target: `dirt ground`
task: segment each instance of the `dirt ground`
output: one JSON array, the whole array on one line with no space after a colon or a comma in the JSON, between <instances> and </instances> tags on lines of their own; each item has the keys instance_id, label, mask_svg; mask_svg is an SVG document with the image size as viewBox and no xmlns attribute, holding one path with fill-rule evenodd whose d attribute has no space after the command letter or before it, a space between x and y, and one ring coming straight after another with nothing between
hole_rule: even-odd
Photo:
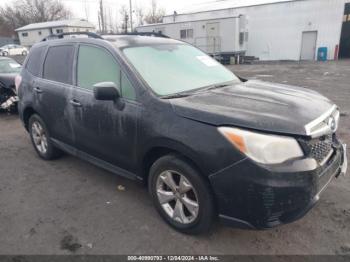
<instances>
[{"instance_id":1,"label":"dirt ground","mask_svg":"<svg viewBox=\"0 0 350 262\"><path fill-rule=\"evenodd\" d=\"M47 162L40 160L35 153L28 136L16 115L0 114L0 254L184 254L350 254L350 177L342 177L332 182L315 208L302 219L294 223L265 231L248 231L229 228L216 224L212 232L202 236L187 236L176 232L167 226L157 214L148 196L147 190L140 185L117 176L71 156L66 156L57 161ZM341 124L339 132L341 138L350 145L350 60L339 62L315 63L275 63L252 65L230 66L240 76L303 86L319 91L330 98L340 106L342 111Z\"/></svg>"}]
</instances>

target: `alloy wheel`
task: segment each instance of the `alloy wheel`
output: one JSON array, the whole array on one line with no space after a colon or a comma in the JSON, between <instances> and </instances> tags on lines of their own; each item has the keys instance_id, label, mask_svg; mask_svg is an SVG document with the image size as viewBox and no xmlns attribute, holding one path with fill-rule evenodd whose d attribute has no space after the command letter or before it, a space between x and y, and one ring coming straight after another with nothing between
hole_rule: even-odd
<instances>
[{"instance_id":1,"label":"alloy wheel","mask_svg":"<svg viewBox=\"0 0 350 262\"><path fill-rule=\"evenodd\" d=\"M165 212L170 218L179 223L184 224L189 224L195 221L198 216L199 207L199 203L198 198L196 191L193 186L186 177L182 174L178 172L168 170L163 172L158 176L157 183L157 192L158 200L161 206Z\"/></svg>"},{"instance_id":2,"label":"alloy wheel","mask_svg":"<svg viewBox=\"0 0 350 262\"><path fill-rule=\"evenodd\" d=\"M45 154L46 154L48 148L48 144L46 132L45 131L41 124L37 121L34 121L31 128L32 132L32 135L35 146L40 153Z\"/></svg>"}]
</instances>

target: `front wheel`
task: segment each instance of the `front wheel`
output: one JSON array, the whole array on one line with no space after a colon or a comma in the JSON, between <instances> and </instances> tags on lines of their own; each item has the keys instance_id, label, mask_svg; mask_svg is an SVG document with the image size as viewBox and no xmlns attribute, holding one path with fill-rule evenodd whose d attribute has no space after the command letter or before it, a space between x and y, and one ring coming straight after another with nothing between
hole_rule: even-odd
<instances>
[{"instance_id":1,"label":"front wheel","mask_svg":"<svg viewBox=\"0 0 350 262\"><path fill-rule=\"evenodd\" d=\"M157 160L151 167L149 179L149 189L152 199L157 210L164 220L175 229L183 233L192 234L199 234L209 231L214 218L214 205L210 188L206 180L202 178L198 171L187 161L181 157L174 155L168 155Z\"/></svg>"},{"instance_id":2,"label":"front wheel","mask_svg":"<svg viewBox=\"0 0 350 262\"><path fill-rule=\"evenodd\" d=\"M48 130L44 122L39 115L34 114L30 117L29 122L29 131L32 143L36 151L41 158L45 160L51 160L59 157L62 153L60 150L53 145L50 139Z\"/></svg>"},{"instance_id":3,"label":"front wheel","mask_svg":"<svg viewBox=\"0 0 350 262\"><path fill-rule=\"evenodd\" d=\"M7 51L3 51L5 52L2 52L2 56L8 56L9 55Z\"/></svg>"}]
</instances>

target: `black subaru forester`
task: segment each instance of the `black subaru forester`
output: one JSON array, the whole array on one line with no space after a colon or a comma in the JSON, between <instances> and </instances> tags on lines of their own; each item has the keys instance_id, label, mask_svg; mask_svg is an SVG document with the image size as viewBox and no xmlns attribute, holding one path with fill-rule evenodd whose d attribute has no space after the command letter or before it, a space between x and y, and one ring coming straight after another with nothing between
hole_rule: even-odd
<instances>
[{"instance_id":1,"label":"black subaru forester","mask_svg":"<svg viewBox=\"0 0 350 262\"><path fill-rule=\"evenodd\" d=\"M314 206L323 191L332 179L346 173L347 166L346 147L338 139L336 133L340 115L338 107L325 97L311 90L266 82L241 79L198 49L183 42L159 37L137 36L109 36L96 38L69 38L46 41L33 46L17 81L20 117L29 133L35 149L41 158L49 160L59 157L64 152L77 156L116 174L145 182L157 210L167 223L181 232L194 234L207 231L216 217L228 225L251 229L264 229L291 222L302 217Z\"/></svg>"}]
</instances>

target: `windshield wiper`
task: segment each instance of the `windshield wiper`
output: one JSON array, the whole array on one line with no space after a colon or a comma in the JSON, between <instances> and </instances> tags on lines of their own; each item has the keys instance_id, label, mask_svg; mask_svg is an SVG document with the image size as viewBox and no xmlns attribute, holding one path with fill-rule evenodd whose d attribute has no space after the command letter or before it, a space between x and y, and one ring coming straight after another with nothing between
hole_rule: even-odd
<instances>
[{"instance_id":1,"label":"windshield wiper","mask_svg":"<svg viewBox=\"0 0 350 262\"><path fill-rule=\"evenodd\" d=\"M226 84L221 84L213 85L199 89L200 90L194 90L191 92L184 92L172 94L170 95L162 96L163 99L167 99L180 98L187 97L192 95L201 93L206 91L220 88L232 85L228 83L224 83Z\"/></svg>"},{"instance_id":2,"label":"windshield wiper","mask_svg":"<svg viewBox=\"0 0 350 262\"><path fill-rule=\"evenodd\" d=\"M206 91L225 87L232 85L230 84L216 84L218 85L213 85L201 90L202 91Z\"/></svg>"},{"instance_id":3,"label":"windshield wiper","mask_svg":"<svg viewBox=\"0 0 350 262\"><path fill-rule=\"evenodd\" d=\"M190 96L194 94L195 93L191 93L185 92L187 93L177 93L169 95L163 96L160 98L164 99L168 99L181 98Z\"/></svg>"}]
</instances>

